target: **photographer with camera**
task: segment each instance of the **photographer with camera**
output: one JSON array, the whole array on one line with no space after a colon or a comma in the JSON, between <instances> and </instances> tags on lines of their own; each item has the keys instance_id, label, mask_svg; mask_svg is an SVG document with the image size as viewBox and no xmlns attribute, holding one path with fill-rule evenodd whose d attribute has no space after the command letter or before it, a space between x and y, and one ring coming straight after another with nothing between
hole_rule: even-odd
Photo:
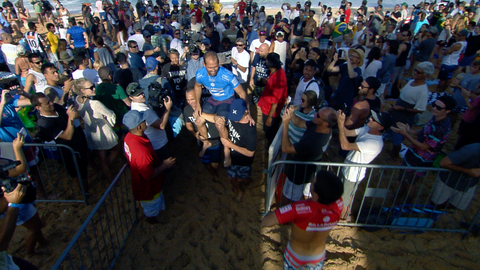
<instances>
[{"instance_id":1,"label":"photographer with camera","mask_svg":"<svg viewBox=\"0 0 480 270\"><path fill-rule=\"evenodd\" d=\"M12 143L13 150L15 154L16 162L6 159L0 159L0 176L3 195L0 199L0 211L3 221L0 227L0 253L5 253L0 258L0 268L3 262L10 266L17 266L21 269L37 269L29 263L19 258L13 258L13 262L4 259L8 256L10 260L12 258L5 252L13 235L15 228L14 224L19 225L23 225L27 230L25 238L26 254L29 256L35 255L35 247L37 242L43 246L47 245L47 241L44 237L41 229L43 225L41 220L33 203L36 198L36 191L30 179L26 173L27 167L27 162L22 152L22 148L25 142L23 135L17 133L17 137Z\"/></svg>"}]
</instances>

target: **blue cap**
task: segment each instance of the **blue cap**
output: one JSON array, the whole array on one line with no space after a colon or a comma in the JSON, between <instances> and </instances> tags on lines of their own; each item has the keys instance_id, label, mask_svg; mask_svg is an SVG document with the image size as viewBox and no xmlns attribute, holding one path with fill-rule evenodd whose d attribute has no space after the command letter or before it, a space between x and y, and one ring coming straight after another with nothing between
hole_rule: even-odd
<instances>
[{"instance_id":1,"label":"blue cap","mask_svg":"<svg viewBox=\"0 0 480 270\"><path fill-rule=\"evenodd\" d=\"M123 124L130 130L137 128L142 122L146 120L146 115L141 112L134 110L129 110L123 117Z\"/></svg>"},{"instance_id":2,"label":"blue cap","mask_svg":"<svg viewBox=\"0 0 480 270\"><path fill-rule=\"evenodd\" d=\"M203 38L201 42L203 44L207 45L211 45L211 41L207 38Z\"/></svg>"},{"instance_id":3,"label":"blue cap","mask_svg":"<svg viewBox=\"0 0 480 270\"><path fill-rule=\"evenodd\" d=\"M156 70L154 69L158 66L159 62L155 59L156 58L151 56L147 58L145 66L148 72L149 71Z\"/></svg>"},{"instance_id":4,"label":"blue cap","mask_svg":"<svg viewBox=\"0 0 480 270\"><path fill-rule=\"evenodd\" d=\"M242 99L236 99L231 103L228 117L228 119L232 121L240 121L242 118L244 114L247 109L247 105L245 101Z\"/></svg>"}]
</instances>

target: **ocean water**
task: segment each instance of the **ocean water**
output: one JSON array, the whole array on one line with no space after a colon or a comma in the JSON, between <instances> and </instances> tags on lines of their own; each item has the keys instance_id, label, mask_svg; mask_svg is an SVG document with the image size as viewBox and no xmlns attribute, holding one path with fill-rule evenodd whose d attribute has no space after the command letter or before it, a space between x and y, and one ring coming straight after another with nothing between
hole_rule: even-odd
<instances>
[{"instance_id":1,"label":"ocean water","mask_svg":"<svg viewBox=\"0 0 480 270\"><path fill-rule=\"evenodd\" d=\"M70 14L76 14L81 12L81 3L91 3L93 7L96 0L81 0L77 1L71 0L60 0L63 5L69 10ZM294 0L266 0L258 1L253 0L261 6L262 5L268 8L276 8L280 9L281 5L286 2L291 3L289 4L294 5L298 2ZM392 7L400 3L407 2L411 6L412 4L416 4L420 1L404 1L384 0L383 3L384 7ZM338 9L340 1L338 0L329 0L327 1L322 1L322 4ZM233 3L238 2L238 0L236 1L225 0L227 1L220 0L224 7L225 8L233 8ZM26 8L30 11L31 15L34 15L33 11L33 7L28 0L24 0L24 4ZM360 0L350 0L352 3L354 8L360 6L362 1ZM376 5L377 1L370 0L367 7L372 7ZM318 7L319 1L312 0L312 7ZM133 5L134 5L138 2L135 0L130 0ZM96 13L96 8L94 7L91 9ZM303 5L306 1L299 1ZM54 6L54 1L49 2ZM191 1L187 1L188 3Z\"/></svg>"}]
</instances>

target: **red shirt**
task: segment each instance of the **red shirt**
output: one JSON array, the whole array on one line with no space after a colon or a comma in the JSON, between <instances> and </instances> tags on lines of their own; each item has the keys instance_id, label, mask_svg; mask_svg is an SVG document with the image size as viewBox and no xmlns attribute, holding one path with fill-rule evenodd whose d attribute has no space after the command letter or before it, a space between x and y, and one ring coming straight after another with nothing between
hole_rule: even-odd
<instances>
[{"instance_id":1,"label":"red shirt","mask_svg":"<svg viewBox=\"0 0 480 270\"><path fill-rule=\"evenodd\" d=\"M347 9L346 11L345 9L345 21L348 25L349 22L349 19L351 15L351 9Z\"/></svg>"},{"instance_id":2,"label":"red shirt","mask_svg":"<svg viewBox=\"0 0 480 270\"><path fill-rule=\"evenodd\" d=\"M239 14L243 14L245 13L246 3L244 2L239 2L238 5L239 10Z\"/></svg>"},{"instance_id":3,"label":"red shirt","mask_svg":"<svg viewBox=\"0 0 480 270\"><path fill-rule=\"evenodd\" d=\"M465 122L470 123L472 123L475 119L480 111L480 96L477 96L471 103L471 104L473 108L471 109L466 110L462 118Z\"/></svg>"},{"instance_id":4,"label":"red shirt","mask_svg":"<svg viewBox=\"0 0 480 270\"><path fill-rule=\"evenodd\" d=\"M197 23L201 23L202 21L202 13L200 9L196 8L195 8L191 10L190 14L194 13L195 14Z\"/></svg>"},{"instance_id":5,"label":"red shirt","mask_svg":"<svg viewBox=\"0 0 480 270\"><path fill-rule=\"evenodd\" d=\"M263 114L268 115L272 104L277 104L277 108L273 116L274 117L279 116L287 97L287 80L285 71L281 68L269 76L267 83L263 91L259 100L258 105L261 109Z\"/></svg>"},{"instance_id":6,"label":"red shirt","mask_svg":"<svg viewBox=\"0 0 480 270\"><path fill-rule=\"evenodd\" d=\"M124 151L129 161L131 174L131 185L135 201L145 201L152 200L156 194L160 193L162 190L163 175L161 175L157 178L152 180L147 180L154 174L155 168L159 167L161 163L150 142L146 136L138 136L134 135L129 132L125 137L124 142Z\"/></svg>"},{"instance_id":7,"label":"red shirt","mask_svg":"<svg viewBox=\"0 0 480 270\"><path fill-rule=\"evenodd\" d=\"M306 231L326 231L330 230L338 223L343 206L343 202L341 198L335 202L328 205L324 205L314 201L313 200L301 201L296 202L275 210L276 217L281 225L289 222L293 222L299 228Z\"/></svg>"}]
</instances>

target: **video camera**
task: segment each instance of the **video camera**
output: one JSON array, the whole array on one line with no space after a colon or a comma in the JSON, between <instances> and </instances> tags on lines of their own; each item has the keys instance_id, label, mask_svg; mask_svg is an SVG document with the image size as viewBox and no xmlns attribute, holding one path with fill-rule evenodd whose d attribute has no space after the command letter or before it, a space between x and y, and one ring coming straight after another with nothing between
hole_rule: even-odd
<instances>
[{"instance_id":1,"label":"video camera","mask_svg":"<svg viewBox=\"0 0 480 270\"><path fill-rule=\"evenodd\" d=\"M194 51L197 47L196 43L199 41L200 41L199 34L191 30L189 31L187 31L184 36L184 40L183 41L188 48L190 52Z\"/></svg>"},{"instance_id":2,"label":"video camera","mask_svg":"<svg viewBox=\"0 0 480 270\"><path fill-rule=\"evenodd\" d=\"M163 115L165 106L164 99L172 92L168 89L163 87L161 83L154 81L149 85L148 98L148 103L157 114L160 118Z\"/></svg>"},{"instance_id":3,"label":"video camera","mask_svg":"<svg viewBox=\"0 0 480 270\"><path fill-rule=\"evenodd\" d=\"M0 186L4 188L4 192L11 193L19 184L23 184L26 188L26 192L22 202L22 204L35 202L36 198L36 190L29 175L26 173L20 175L14 178L8 176L8 170L12 169L21 164L21 161L15 161L8 159L4 158L0 158Z\"/></svg>"},{"instance_id":4,"label":"video camera","mask_svg":"<svg viewBox=\"0 0 480 270\"><path fill-rule=\"evenodd\" d=\"M16 86L20 86L20 81L19 83L18 79L14 73L6 72L0 72L0 89L6 89L10 89L10 92L9 91L8 95L13 96L19 93L17 88L13 88L11 89L9 88Z\"/></svg>"}]
</instances>

